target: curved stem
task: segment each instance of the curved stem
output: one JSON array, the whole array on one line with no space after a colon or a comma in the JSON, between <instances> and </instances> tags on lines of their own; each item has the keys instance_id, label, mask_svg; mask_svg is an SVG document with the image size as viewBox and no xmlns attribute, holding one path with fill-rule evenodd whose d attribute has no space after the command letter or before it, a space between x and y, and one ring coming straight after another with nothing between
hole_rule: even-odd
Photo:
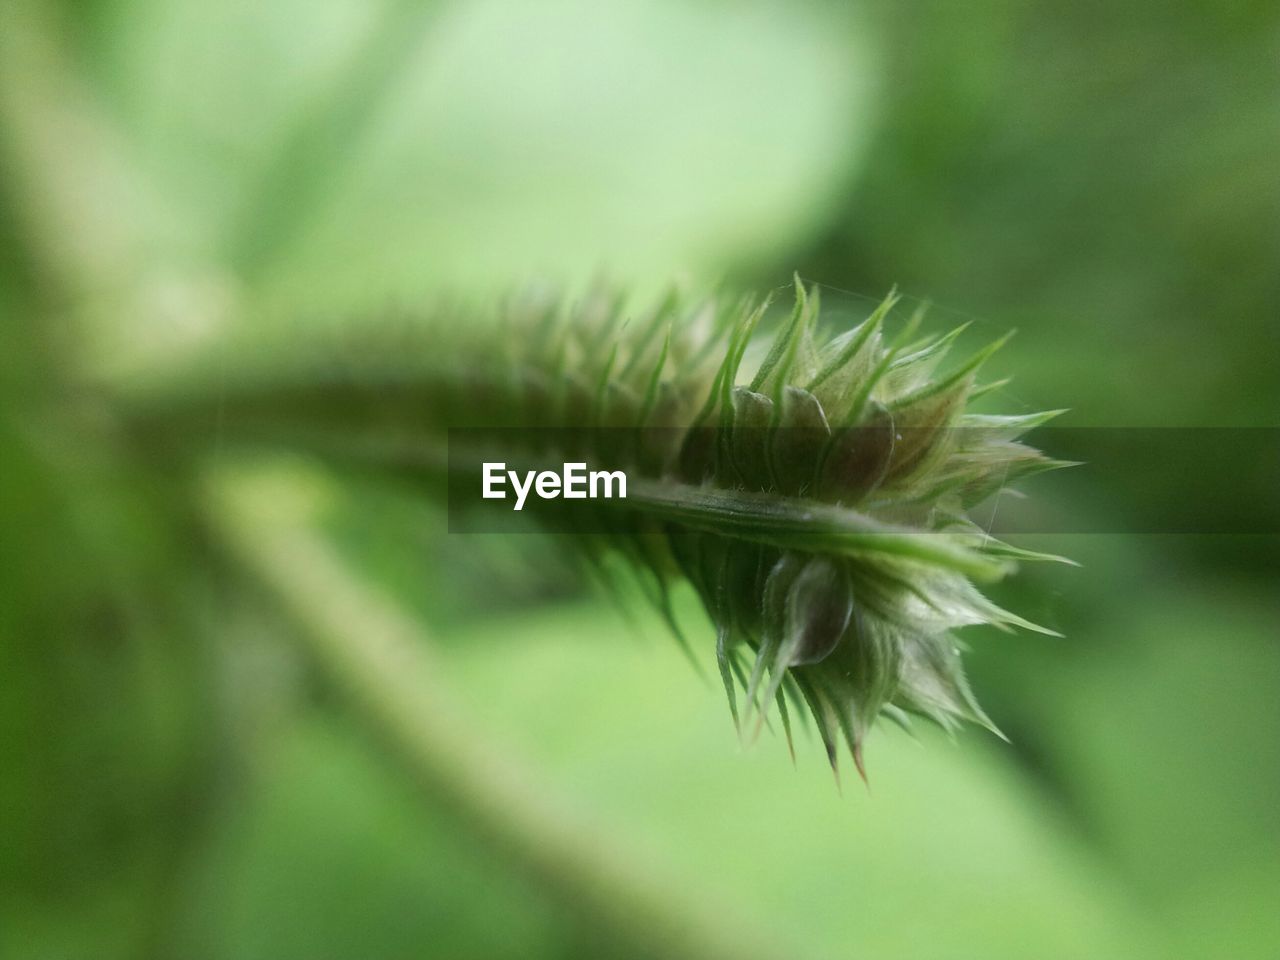
<instances>
[{"instance_id":1,"label":"curved stem","mask_svg":"<svg viewBox=\"0 0 1280 960\"><path fill-rule=\"evenodd\" d=\"M390 600L357 580L304 516L282 517L282 503L298 502L298 476L287 476L284 489L269 476L235 476L224 470L208 485L212 522L236 559L268 586L300 628L297 635L303 651L351 707L370 737L396 760L431 803L445 805L501 855L516 863L624 954L670 958L720 958L738 960L783 955L764 947L758 929L746 934L733 918L716 916L709 905L692 906L639 866L635 855L623 855L615 841L571 812L565 800L551 796L477 735L465 712L457 709L430 656L419 626Z\"/></svg>"},{"instance_id":2,"label":"curved stem","mask_svg":"<svg viewBox=\"0 0 1280 960\"><path fill-rule=\"evenodd\" d=\"M73 303L135 283L143 259L143 221L150 212L136 172L126 160L122 144L95 101L88 84L79 75L63 41L64 31L53 6L25 0L15 0L7 5L0 26L0 134L0 166L12 180L13 198L31 250L47 281Z\"/></svg>"}]
</instances>

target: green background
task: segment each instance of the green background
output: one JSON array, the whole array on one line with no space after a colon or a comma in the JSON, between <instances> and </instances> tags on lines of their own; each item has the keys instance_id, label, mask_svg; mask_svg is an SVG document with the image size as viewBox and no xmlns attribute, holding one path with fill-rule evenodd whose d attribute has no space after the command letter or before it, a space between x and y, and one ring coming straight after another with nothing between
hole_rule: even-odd
<instances>
[{"instance_id":1,"label":"green background","mask_svg":"<svg viewBox=\"0 0 1280 960\"><path fill-rule=\"evenodd\" d=\"M535 882L449 811L420 794L297 659L276 613L186 562L199 549L174 486L125 452L74 388L85 366L153 363L216 345L221 330L251 317L305 337L327 317L352 322L448 294L491 298L523 281L549 277L573 290L602 275L645 294L672 280L775 289L797 269L835 311L864 312L892 286L933 302L931 325L974 319L974 337L1021 331L994 366L1018 378L994 398L1009 413L1067 406L1070 426L1276 427L1280 402L1280 14L1273 3L1097 3L466 2L171 0L11 3L0 12L0 521L0 958L141 957L288 960L628 955L636 945L601 941L588 916ZM1027 545L1073 556L1083 567L1026 570L998 599L1067 637L971 632L970 679L1010 746L976 730L956 739L879 730L867 746L872 788L834 788L818 743L801 735L795 770L779 737L740 749L719 692L698 678L641 603L627 616L587 591L533 538L448 538L440 508L406 492L343 480L325 505L323 531L352 568L422 620L475 731L533 770L550 797L654 877L682 908L783 944L789 956L855 958L1270 958L1280 955L1280 640L1275 535L1041 535ZM1148 474L1153 499L1212 498L1275 528L1277 492L1220 462L1198 476ZM709 665L711 631L683 593L679 615Z\"/></svg>"}]
</instances>

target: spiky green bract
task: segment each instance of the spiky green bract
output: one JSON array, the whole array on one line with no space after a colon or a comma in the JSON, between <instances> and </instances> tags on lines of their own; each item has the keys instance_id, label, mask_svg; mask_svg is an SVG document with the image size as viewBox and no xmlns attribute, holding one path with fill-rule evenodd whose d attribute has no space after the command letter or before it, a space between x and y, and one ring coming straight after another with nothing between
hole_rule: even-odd
<instances>
[{"instance_id":1,"label":"spiky green bract","mask_svg":"<svg viewBox=\"0 0 1280 960\"><path fill-rule=\"evenodd\" d=\"M733 714L743 732L752 736L775 704L789 733L788 705L810 711L834 766L840 739L846 741L861 772L863 738L879 716L905 724L914 713L950 729L966 719L995 729L973 698L962 669L955 629L980 623L1041 629L992 604L973 584L1005 576L1018 559L1047 559L1000 544L965 518L969 507L1021 476L1058 465L1017 439L1053 414L989 417L965 413L978 369L1002 341L935 375L959 332L911 343L887 335L883 326L896 300L891 294L861 326L831 335L820 331L818 295L797 282L794 308L769 342L756 336L769 303L751 299L683 304L674 295L641 314L631 314L618 299L597 295L567 306L552 298L516 297L493 320L452 309L439 323L401 327L402 341L375 338L361 325L342 346L332 341L309 358L290 348L291 379L267 362L260 377L248 363L222 373L217 387L223 416L242 436L251 431L403 470L428 473L444 466L438 442L445 427L555 427L565 449L508 450L510 460L586 459L593 466L626 469L632 481L629 497L604 506L614 513L606 535L566 537L593 566L607 549L628 558L671 623L667 586L680 575L694 585L716 629L715 653ZM514 430L511 442L544 434ZM189 376L182 389L200 395Z\"/></svg>"}]
</instances>

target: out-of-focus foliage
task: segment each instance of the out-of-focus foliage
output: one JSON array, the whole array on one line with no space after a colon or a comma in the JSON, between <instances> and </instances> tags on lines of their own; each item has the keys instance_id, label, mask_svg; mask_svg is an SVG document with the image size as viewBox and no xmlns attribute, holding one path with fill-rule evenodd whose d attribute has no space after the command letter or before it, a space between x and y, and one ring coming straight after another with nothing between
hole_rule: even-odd
<instances>
[{"instance_id":1,"label":"out-of-focus foliage","mask_svg":"<svg viewBox=\"0 0 1280 960\"><path fill-rule=\"evenodd\" d=\"M872 72L869 44L843 31L843 18L816 7L793 11L778 3L752 4L728 17L714 5L669 2L592 4L569 0L534 5L501 0L460 3L350 0L281 4L166 2L102 3L81 32L82 47L130 144L134 161L149 171L162 208L156 232L165 237L162 259L176 266L211 258L228 263L255 300L288 308L345 312L437 293L441 287L493 290L534 275L570 281L603 270L623 280L650 283L776 258L835 197L849 163L865 141Z\"/></svg>"},{"instance_id":2,"label":"out-of-focus foliage","mask_svg":"<svg viewBox=\"0 0 1280 960\"><path fill-rule=\"evenodd\" d=\"M837 285L872 291L893 283L947 306L1025 331L1015 369L1032 397L1067 397L1079 422L1095 425L1273 425L1280 405L1280 270L1280 179L1275 173L1280 146L1280 20L1272 3L1011 3L980 0L962 4L916 3L880 6L891 37L883 49L881 124L845 213L814 240L808 271Z\"/></svg>"},{"instance_id":3,"label":"out-of-focus foliage","mask_svg":"<svg viewBox=\"0 0 1280 960\"><path fill-rule=\"evenodd\" d=\"M0 16L9 37L41 20L64 50L55 75L0 69L0 858L0 956L268 958L601 955L584 922L437 808L419 804L394 766L367 750L337 699L300 670L265 599L225 589L234 578L203 545L177 477L161 476L66 386L99 339L74 319L46 238L41 184L101 159L128 170L142 200L117 208L90 184L78 196L102 218L58 233L69 246L110 226L140 237L135 308L116 316L105 299L84 311L132 347L216 341L220 323L274 315L305 334L314 314L357 316L448 289L488 293L537 273L577 284L597 271L656 287L674 274L782 283L795 263L832 298L881 295L892 282L996 331L1020 327L1005 364L1020 375L1005 397L1030 409L1070 406L1082 424L1273 424L1280 401L1276 318L1280 295L1280 19L1272 4L934 4L500 3L13 2ZM777 739L741 754L719 702L639 613L641 636L591 599L529 538L448 538L440 514L409 496L352 480L324 527L352 566L435 627L450 673L484 729L536 763L570 802L666 870L674 897L727 904L808 956L1270 958L1279 950L1280 822L1275 537L1045 537L1027 545L1080 558L1083 570L1034 569L1004 602L1068 634L1065 640L973 636L973 684L1013 744L875 738L872 793L835 793L814 750L793 772ZM56 122L67 164L30 165L30 121L48 121L77 78L104 119L114 159ZM1265 506L1276 491L1240 486L1227 464L1217 494ZM1151 475L1152 488L1186 489L1184 477ZM707 630L687 604L686 629Z\"/></svg>"}]
</instances>

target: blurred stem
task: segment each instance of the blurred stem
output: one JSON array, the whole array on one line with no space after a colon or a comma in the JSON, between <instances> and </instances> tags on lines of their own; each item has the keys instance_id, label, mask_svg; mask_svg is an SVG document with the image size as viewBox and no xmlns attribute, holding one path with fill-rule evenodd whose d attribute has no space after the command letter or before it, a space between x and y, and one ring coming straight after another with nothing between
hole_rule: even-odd
<instances>
[{"instance_id":1,"label":"blurred stem","mask_svg":"<svg viewBox=\"0 0 1280 960\"><path fill-rule=\"evenodd\" d=\"M454 704L418 624L386 597L355 578L314 526L314 510L291 513L284 505L299 503L299 489L316 491L317 477L309 473L240 473L223 470L208 484L211 519L234 558L268 587L298 626L303 652L350 707L370 736L397 761L430 803L444 805L489 844L496 853L517 863L529 876L611 944L609 953L668 958L719 958L741 960L783 955L764 948L757 931L744 932L733 919L683 900L597 829L593 829L560 798L549 795L476 733L468 716Z\"/></svg>"},{"instance_id":2,"label":"blurred stem","mask_svg":"<svg viewBox=\"0 0 1280 960\"><path fill-rule=\"evenodd\" d=\"M31 0L7 0L0 21L0 166L12 184L10 193L44 279L66 301L77 302L133 282L142 261L143 202L135 174L126 161L123 148L61 40L65 36L52 5Z\"/></svg>"},{"instance_id":3,"label":"blurred stem","mask_svg":"<svg viewBox=\"0 0 1280 960\"><path fill-rule=\"evenodd\" d=\"M37 302L42 308L38 335L55 341L59 375L81 375L85 364L110 366L122 351L129 360L139 356L152 361L214 332L233 312L239 301L239 282L223 268L179 243L174 208L149 178L112 110L69 45L67 22L75 13L67 5L29 0L0 0L0 177L5 187L0 203L8 201L36 279Z\"/></svg>"}]
</instances>

